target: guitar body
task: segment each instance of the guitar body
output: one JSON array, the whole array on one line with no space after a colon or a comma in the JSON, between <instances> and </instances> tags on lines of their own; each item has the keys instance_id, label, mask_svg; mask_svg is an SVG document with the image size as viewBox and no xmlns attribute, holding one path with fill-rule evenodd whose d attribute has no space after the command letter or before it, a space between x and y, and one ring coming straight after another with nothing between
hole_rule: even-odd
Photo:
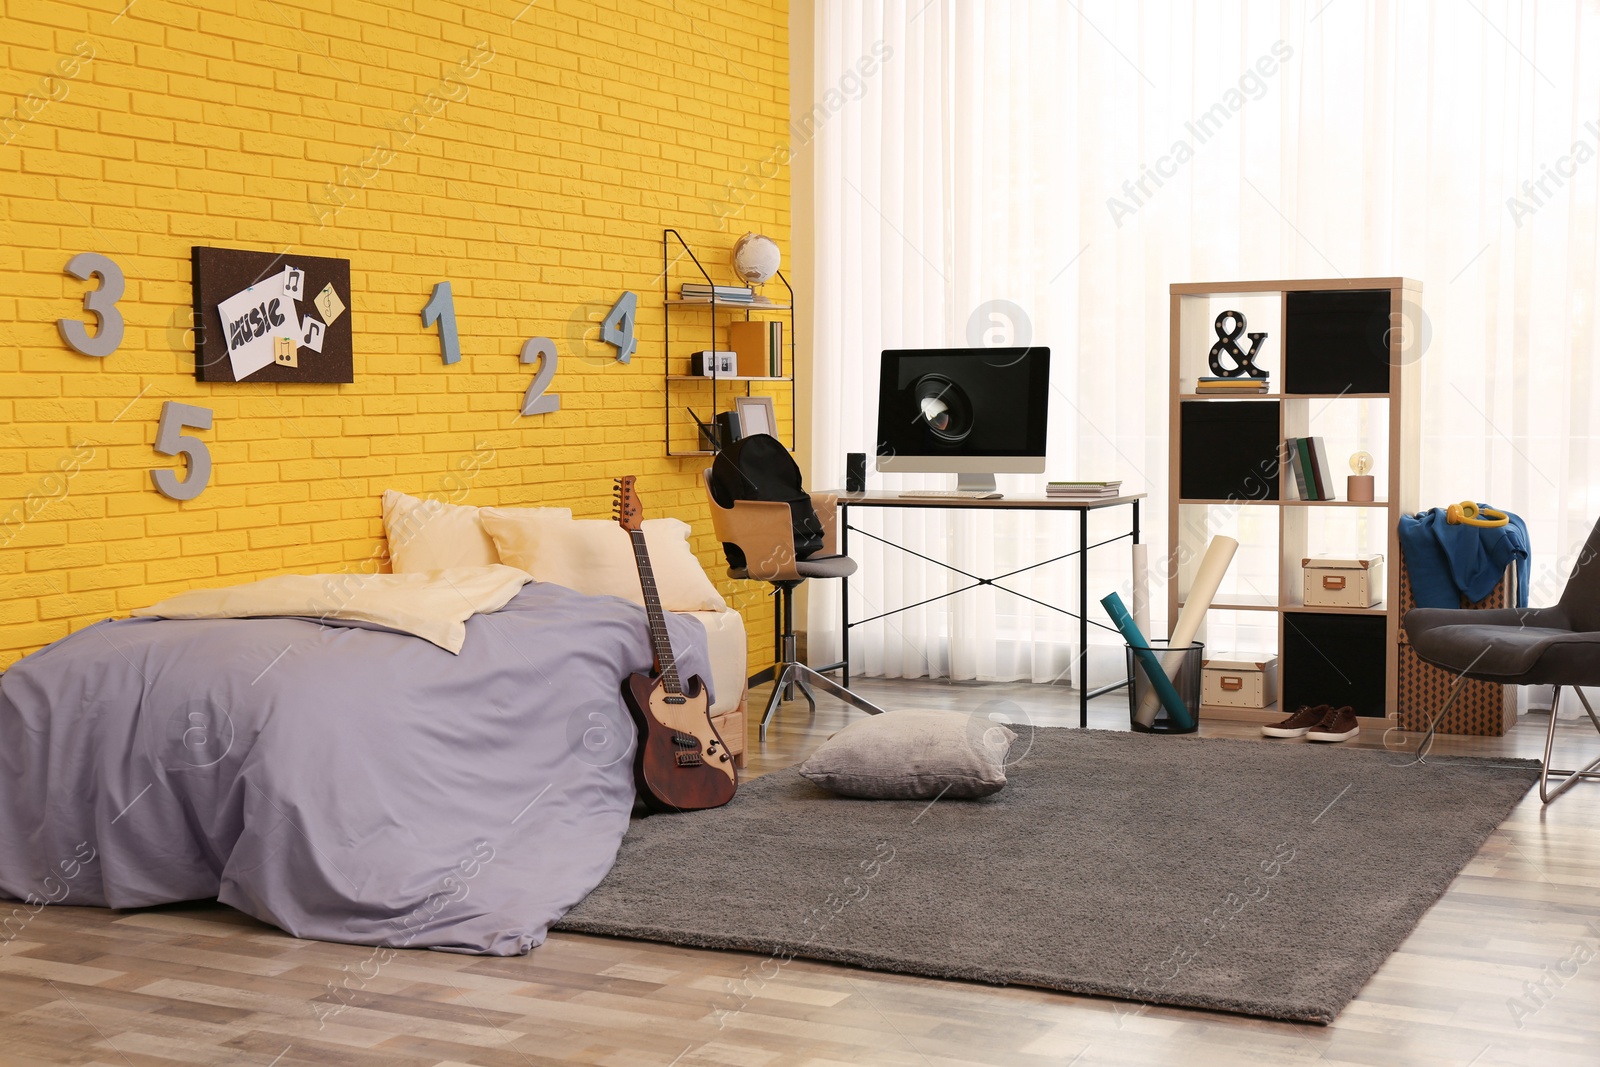
<instances>
[{"instance_id":1,"label":"guitar body","mask_svg":"<svg viewBox=\"0 0 1600 1067\"><path fill-rule=\"evenodd\" d=\"M669 693L659 675L635 673L623 685L623 698L636 725L638 736L634 760L635 783L640 799L653 811L678 811L699 810L723 806L733 798L737 785L737 773L728 750L710 720L706 691L699 676L689 678L679 694Z\"/></svg>"}]
</instances>

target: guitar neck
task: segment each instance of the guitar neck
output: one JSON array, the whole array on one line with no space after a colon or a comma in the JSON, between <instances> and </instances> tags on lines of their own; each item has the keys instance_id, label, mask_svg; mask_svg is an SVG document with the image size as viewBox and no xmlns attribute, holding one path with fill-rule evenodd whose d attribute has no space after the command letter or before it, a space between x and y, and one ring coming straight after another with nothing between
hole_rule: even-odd
<instances>
[{"instance_id":1,"label":"guitar neck","mask_svg":"<svg viewBox=\"0 0 1600 1067\"><path fill-rule=\"evenodd\" d=\"M669 693L680 692L680 682L669 638L663 610L661 606L643 533L641 530L630 530L629 534L632 541L646 609L656 670Z\"/></svg>"}]
</instances>

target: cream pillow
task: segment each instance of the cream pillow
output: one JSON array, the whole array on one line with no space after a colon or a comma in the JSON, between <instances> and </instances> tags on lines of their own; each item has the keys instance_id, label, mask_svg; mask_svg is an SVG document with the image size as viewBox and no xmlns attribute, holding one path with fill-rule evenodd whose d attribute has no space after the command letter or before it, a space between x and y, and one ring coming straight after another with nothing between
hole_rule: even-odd
<instances>
[{"instance_id":1,"label":"cream pillow","mask_svg":"<svg viewBox=\"0 0 1600 1067\"><path fill-rule=\"evenodd\" d=\"M489 566L500 562L493 543L484 529L476 507L453 505L436 500L426 500L388 489L382 498L382 519L394 573L426 572L460 567Z\"/></svg>"},{"instance_id":2,"label":"cream pillow","mask_svg":"<svg viewBox=\"0 0 1600 1067\"><path fill-rule=\"evenodd\" d=\"M481 518L502 563L528 572L537 580L561 585L585 594L618 596L643 605L643 595L630 537L617 523L605 520L573 520L565 509L512 508L480 508ZM670 611L723 611L727 606L710 581L688 544L690 526L674 517L645 520L642 526L662 607Z\"/></svg>"}]
</instances>

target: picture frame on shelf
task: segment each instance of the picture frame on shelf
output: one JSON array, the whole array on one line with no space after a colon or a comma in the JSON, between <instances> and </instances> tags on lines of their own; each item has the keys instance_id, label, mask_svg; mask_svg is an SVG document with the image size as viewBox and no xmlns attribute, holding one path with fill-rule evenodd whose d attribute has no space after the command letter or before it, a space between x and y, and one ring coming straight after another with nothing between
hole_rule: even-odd
<instances>
[{"instance_id":1,"label":"picture frame on shelf","mask_svg":"<svg viewBox=\"0 0 1600 1067\"><path fill-rule=\"evenodd\" d=\"M774 400L768 396L748 396L735 398L734 409L738 416L741 435L745 437L759 434L777 435Z\"/></svg>"}]
</instances>

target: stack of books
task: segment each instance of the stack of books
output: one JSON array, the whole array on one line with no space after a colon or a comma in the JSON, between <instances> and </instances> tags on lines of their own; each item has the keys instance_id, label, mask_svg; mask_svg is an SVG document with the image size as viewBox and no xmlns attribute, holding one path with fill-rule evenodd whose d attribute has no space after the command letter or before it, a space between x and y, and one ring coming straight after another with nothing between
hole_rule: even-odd
<instances>
[{"instance_id":1,"label":"stack of books","mask_svg":"<svg viewBox=\"0 0 1600 1067\"><path fill-rule=\"evenodd\" d=\"M1284 459L1291 469L1300 500L1324 501L1337 499L1333 477L1329 466L1324 442L1321 437L1306 438L1289 438L1286 443Z\"/></svg>"},{"instance_id":2,"label":"stack of books","mask_svg":"<svg viewBox=\"0 0 1600 1067\"><path fill-rule=\"evenodd\" d=\"M681 298L687 300L706 300L714 297L718 302L739 303L753 303L757 299L753 288L746 286L721 286L702 283L683 283L680 292Z\"/></svg>"},{"instance_id":3,"label":"stack of books","mask_svg":"<svg viewBox=\"0 0 1600 1067\"><path fill-rule=\"evenodd\" d=\"M1197 379L1196 393L1227 394L1259 394L1268 392L1268 379L1248 377L1223 377L1208 376Z\"/></svg>"},{"instance_id":4,"label":"stack of books","mask_svg":"<svg viewBox=\"0 0 1600 1067\"><path fill-rule=\"evenodd\" d=\"M780 320L735 322L728 326L728 347L737 353L737 374L741 377L783 377L783 324Z\"/></svg>"},{"instance_id":5,"label":"stack of books","mask_svg":"<svg viewBox=\"0 0 1600 1067\"><path fill-rule=\"evenodd\" d=\"M1047 499L1094 500L1117 497L1120 493L1121 480L1113 481L1052 481L1047 483L1046 490Z\"/></svg>"}]
</instances>

